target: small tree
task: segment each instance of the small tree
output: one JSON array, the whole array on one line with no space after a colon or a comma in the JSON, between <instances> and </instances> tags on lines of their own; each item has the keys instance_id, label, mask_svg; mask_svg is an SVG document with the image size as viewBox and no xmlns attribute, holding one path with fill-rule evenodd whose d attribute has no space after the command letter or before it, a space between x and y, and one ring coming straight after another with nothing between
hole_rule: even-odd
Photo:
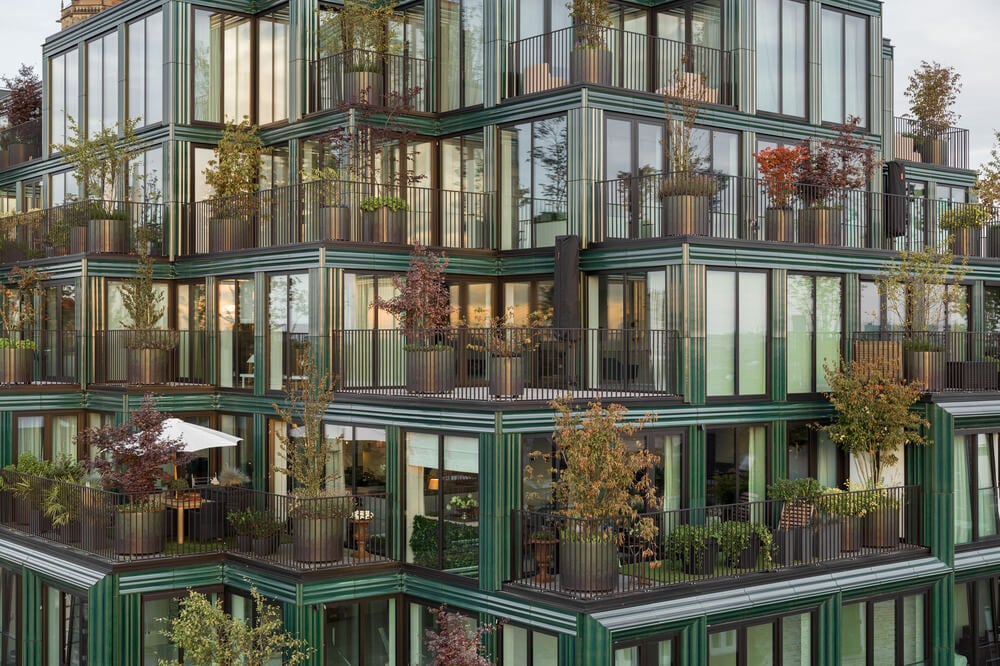
<instances>
[{"instance_id":1,"label":"small tree","mask_svg":"<svg viewBox=\"0 0 1000 666\"><path fill-rule=\"evenodd\" d=\"M424 630L427 640L426 645L431 654L433 666L491 666L495 663L483 644L482 639L496 630L498 624L491 624L471 629L469 620L460 614L447 612L445 605L431 611L435 618L436 628Z\"/></svg>"},{"instance_id":2,"label":"small tree","mask_svg":"<svg viewBox=\"0 0 1000 666\"><path fill-rule=\"evenodd\" d=\"M214 158L209 160L203 172L207 184L212 188L215 197L222 198L253 193L259 188L260 161L263 150L263 143L259 136L257 127L251 124L248 118L244 117L240 123L227 122L223 134L216 147Z\"/></svg>"},{"instance_id":3,"label":"small tree","mask_svg":"<svg viewBox=\"0 0 1000 666\"><path fill-rule=\"evenodd\" d=\"M790 208L796 190L795 186L801 165L809 158L809 150L804 146L780 146L764 149L754 154L761 174L764 178L764 186L773 207L779 209Z\"/></svg>"},{"instance_id":4,"label":"small tree","mask_svg":"<svg viewBox=\"0 0 1000 666\"><path fill-rule=\"evenodd\" d=\"M875 145L866 144L859 131L860 119L852 116L845 125L839 126L836 139L816 141L808 153L808 159L801 162L797 176L797 193L806 204L816 207L840 205L847 191L853 189L865 189L881 165Z\"/></svg>"},{"instance_id":5,"label":"small tree","mask_svg":"<svg viewBox=\"0 0 1000 666\"><path fill-rule=\"evenodd\" d=\"M955 265L953 255L946 250L928 246L920 251L901 251L898 262L887 264L875 280L877 290L885 300L887 309L903 326L908 333L928 330L932 327L945 324L946 315L950 313L961 314L965 312L966 305L960 283L966 273L966 263Z\"/></svg>"},{"instance_id":6,"label":"small tree","mask_svg":"<svg viewBox=\"0 0 1000 666\"><path fill-rule=\"evenodd\" d=\"M42 103L42 82L35 72L32 66L21 64L16 76L2 78L5 87L9 88L9 95L0 102L0 114L5 115L10 126L15 127L31 121L41 117Z\"/></svg>"},{"instance_id":7,"label":"small tree","mask_svg":"<svg viewBox=\"0 0 1000 666\"><path fill-rule=\"evenodd\" d=\"M611 24L611 8L607 0L573 0L565 4L574 23L574 48L606 48L605 35L606 30Z\"/></svg>"},{"instance_id":8,"label":"small tree","mask_svg":"<svg viewBox=\"0 0 1000 666\"><path fill-rule=\"evenodd\" d=\"M411 344L419 344L419 340L427 337L422 331L429 331L432 337L434 330L449 327L451 314L450 295L445 278L448 261L444 254L437 255L420 245L415 245L410 256L409 269L405 276L394 276L393 283L398 295L388 299L377 299L372 305L393 315L405 331Z\"/></svg>"},{"instance_id":9,"label":"small tree","mask_svg":"<svg viewBox=\"0 0 1000 666\"><path fill-rule=\"evenodd\" d=\"M38 313L35 304L36 299L44 294L44 281L50 278L49 274L35 267L14 266L8 274L8 285L3 288L3 301L0 307L0 334L7 335L15 331L19 331L39 325L36 319Z\"/></svg>"},{"instance_id":10,"label":"small tree","mask_svg":"<svg viewBox=\"0 0 1000 666\"><path fill-rule=\"evenodd\" d=\"M1000 132L994 131L994 143L992 147L990 160L980 166L975 189L980 202L993 208L994 212L1000 204Z\"/></svg>"},{"instance_id":11,"label":"small tree","mask_svg":"<svg viewBox=\"0 0 1000 666\"><path fill-rule=\"evenodd\" d=\"M924 390L919 382L906 383L891 377L883 363L854 361L833 367L824 363L826 379L831 389L826 395L836 410L836 415L831 423L820 428L830 436L831 440L857 460L866 488L878 488L883 482L884 470L898 462L898 452L907 444L923 446L931 442L921 434L921 428L930 426L927 420L911 409Z\"/></svg>"},{"instance_id":12,"label":"small tree","mask_svg":"<svg viewBox=\"0 0 1000 666\"><path fill-rule=\"evenodd\" d=\"M306 641L283 630L283 624L276 606L268 603L255 587L251 587L250 592L253 602L255 622L251 623L225 612L221 597L212 602L204 594L189 590L188 596L179 601L179 615L171 621L171 627L162 634L184 651L185 663L205 664L215 666L266 666L277 652L283 654L283 664L290 665L306 663L313 651ZM160 666L179 666L179 662L160 660Z\"/></svg>"},{"instance_id":13,"label":"small tree","mask_svg":"<svg viewBox=\"0 0 1000 666\"><path fill-rule=\"evenodd\" d=\"M916 135L925 138L938 138L959 120L959 115L952 110L961 89L961 75L952 67L945 67L937 62L921 61L920 65L910 76L904 94L910 102L910 111L916 122Z\"/></svg>"},{"instance_id":14,"label":"small tree","mask_svg":"<svg viewBox=\"0 0 1000 666\"><path fill-rule=\"evenodd\" d=\"M139 255L135 277L124 281L121 290L122 305L128 316L128 320L124 325L127 330L146 331L156 328L165 311L164 298L164 293L155 289L155 283L153 279L154 263L148 252L147 243L140 238L139 249Z\"/></svg>"},{"instance_id":15,"label":"small tree","mask_svg":"<svg viewBox=\"0 0 1000 666\"><path fill-rule=\"evenodd\" d=\"M51 149L62 154L65 161L74 166L74 175L84 196L94 198L99 197L105 201L114 201L118 191L124 192L125 198L129 198L129 184L135 169L135 159L141 151L139 139L135 136L135 129L140 122L140 118L129 119L98 131L89 136L73 118L69 118L69 137L66 144L54 144Z\"/></svg>"}]
</instances>

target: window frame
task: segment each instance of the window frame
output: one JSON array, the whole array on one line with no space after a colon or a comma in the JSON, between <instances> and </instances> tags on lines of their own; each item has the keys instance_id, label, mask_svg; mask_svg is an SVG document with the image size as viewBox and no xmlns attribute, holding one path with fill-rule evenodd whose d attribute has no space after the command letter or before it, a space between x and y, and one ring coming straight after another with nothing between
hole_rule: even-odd
<instances>
[{"instance_id":1,"label":"window frame","mask_svg":"<svg viewBox=\"0 0 1000 666\"><path fill-rule=\"evenodd\" d=\"M845 335L846 319L846 297L844 275L803 271L790 272L786 273L786 306L788 300L788 279L794 276L811 278L811 296L812 314L811 318L810 381L811 391L801 392L788 391L788 395L805 398L822 395L825 391L817 388L819 380L817 350L817 321L818 317L817 290L817 278L835 278L839 280L840 286L839 292L840 302L839 329L839 355L843 358L846 347ZM789 375L788 365L789 361L787 344L790 319L787 306L785 316L785 330L786 348L785 353L786 373L785 377L786 389ZM839 359L830 359L830 363L837 363Z\"/></svg>"},{"instance_id":2,"label":"window frame","mask_svg":"<svg viewBox=\"0 0 1000 666\"><path fill-rule=\"evenodd\" d=\"M746 619L741 621L716 624L709 624L706 633L706 645L710 644L712 635L735 630L737 634L737 641L736 666L747 666L747 628L768 624L772 625L772 665L777 666L782 666L783 660L783 653L774 649L783 646L783 618L809 614L810 638L810 644L809 663L817 663L819 647L818 643L819 611L818 607L813 606L786 611L776 614Z\"/></svg>"},{"instance_id":3,"label":"window frame","mask_svg":"<svg viewBox=\"0 0 1000 666\"><path fill-rule=\"evenodd\" d=\"M809 31L810 21L808 0L776 0L778 4L778 14L779 18L777 27L778 41L777 40L779 70L777 94L779 110L762 110L759 105L759 94L758 99L757 114L763 116L782 117L800 119L808 119L810 115L810 98L811 80L809 60L812 40ZM785 112L784 105L785 69L783 64L785 47L784 38L784 14L786 2L793 2L802 6L805 15L803 59L803 90L804 94L802 115ZM760 58L758 42L754 44L756 56ZM758 82L760 69L755 67ZM759 32L759 24L755 29Z\"/></svg>"},{"instance_id":4,"label":"window frame","mask_svg":"<svg viewBox=\"0 0 1000 666\"><path fill-rule=\"evenodd\" d=\"M772 373L774 360L771 342L773 338L772 296L772 284L773 276L770 270L741 267L706 266L706 283L708 272L718 272L731 273L736 276L733 301L735 306L734 319L734 333L735 343L732 350L733 356L733 392L729 394L708 394L708 363L705 367L706 402L743 402L765 400L771 396L773 388L772 383ZM764 335L765 345L765 365L764 371L765 384L763 393L744 394L740 392L741 363L740 358L740 323L741 301L739 297L741 274L761 274L765 276L766 323ZM706 310L706 345L707 343L707 320L708 316Z\"/></svg>"},{"instance_id":5,"label":"window frame","mask_svg":"<svg viewBox=\"0 0 1000 666\"><path fill-rule=\"evenodd\" d=\"M820 11L820 38L822 43L823 35L823 14L827 12L841 15L840 25L841 61L839 65L841 76L840 82L841 94L841 120L824 118L823 108L825 104L821 101L820 107L821 123L828 126L837 126L846 124L849 117L846 110L848 85L849 81L854 79L847 74L846 21L847 16L863 19L865 25L864 36L864 54L865 72L864 99L862 103L865 110L864 123L859 124L859 128L866 129L871 126L871 95L870 76L872 57L870 45L871 33L871 22L869 16L823 4ZM821 56L820 95L822 91L826 70Z\"/></svg>"},{"instance_id":6,"label":"window frame","mask_svg":"<svg viewBox=\"0 0 1000 666\"><path fill-rule=\"evenodd\" d=\"M927 610L931 608L932 589L924 587L868 597L843 599L841 608L859 603L865 603L865 661L867 666L882 666L874 663L874 604L890 600L894 602L894 617L895 621L894 634L895 641L894 650L898 666L905 666L901 660L904 634L901 626L903 603L905 598L913 596L923 596L924 600L923 612L924 630L924 643L925 651L922 660L915 663L925 663L930 654L931 618L932 613ZM841 621L840 634L836 639L840 644L843 639L843 625Z\"/></svg>"}]
</instances>

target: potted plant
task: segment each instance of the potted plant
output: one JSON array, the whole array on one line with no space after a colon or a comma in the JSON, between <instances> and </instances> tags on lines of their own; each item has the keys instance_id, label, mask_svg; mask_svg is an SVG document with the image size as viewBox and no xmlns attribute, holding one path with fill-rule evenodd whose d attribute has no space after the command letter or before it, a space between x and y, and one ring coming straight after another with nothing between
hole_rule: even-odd
<instances>
[{"instance_id":1,"label":"potted plant","mask_svg":"<svg viewBox=\"0 0 1000 666\"><path fill-rule=\"evenodd\" d=\"M350 518L355 546L354 558L357 560L363 560L368 558L367 543L370 533L370 525L375 516L374 512L366 509L356 509L351 514Z\"/></svg>"},{"instance_id":2,"label":"potted plant","mask_svg":"<svg viewBox=\"0 0 1000 666\"><path fill-rule=\"evenodd\" d=\"M246 509L239 511L230 511L227 515L227 520L236 536L236 547L239 552L250 552L252 549L252 530L253 528L252 521L256 511L250 509Z\"/></svg>"},{"instance_id":3,"label":"potted plant","mask_svg":"<svg viewBox=\"0 0 1000 666\"><path fill-rule=\"evenodd\" d=\"M342 436L333 441L325 436L323 422L324 415L333 398L333 390L329 375L319 368L311 348L307 347L301 358L303 380L288 383L285 405L273 404L275 411L286 427L277 434L285 465L274 467L274 471L286 475L295 484L289 514L292 520L293 544L293 555L296 561L310 563L340 561L343 557L344 535L344 519L350 509L350 498L332 489L340 474L327 472L327 463L342 446Z\"/></svg>"},{"instance_id":4,"label":"potted plant","mask_svg":"<svg viewBox=\"0 0 1000 666\"><path fill-rule=\"evenodd\" d=\"M64 542L71 543L81 541L81 511L84 498L80 485L84 478L86 470L81 464L64 457L62 457L52 465L50 477L54 482L47 484L42 501L42 509L45 516L58 531Z\"/></svg>"},{"instance_id":5,"label":"potted plant","mask_svg":"<svg viewBox=\"0 0 1000 666\"><path fill-rule=\"evenodd\" d=\"M301 183L305 186L306 200L316 204L316 215L308 218L305 240L309 242L331 240L350 240L351 222L349 207L345 205L342 196L343 183L338 169L330 166L320 168L303 169L300 174Z\"/></svg>"},{"instance_id":6,"label":"potted plant","mask_svg":"<svg viewBox=\"0 0 1000 666\"><path fill-rule=\"evenodd\" d=\"M54 477L54 464L49 461L40 460L29 451L19 454L16 464L8 465L6 469L12 472L8 486L14 498L14 512L15 522L28 526L32 534L42 534L50 529L50 523L45 520L44 503L45 495L49 485L45 481Z\"/></svg>"},{"instance_id":7,"label":"potted plant","mask_svg":"<svg viewBox=\"0 0 1000 666\"><path fill-rule=\"evenodd\" d=\"M558 539L554 529L550 525L546 525L531 534L530 541L534 547L534 553L537 571L532 577L532 581L540 583L548 583L553 581L554 577L550 572L550 565L553 559L555 549Z\"/></svg>"},{"instance_id":8,"label":"potted plant","mask_svg":"<svg viewBox=\"0 0 1000 666\"><path fill-rule=\"evenodd\" d=\"M267 556L273 554L277 549L280 543L280 534L282 525L273 514L267 511L250 511L249 528L251 540L251 551L256 556Z\"/></svg>"},{"instance_id":9,"label":"potted plant","mask_svg":"<svg viewBox=\"0 0 1000 666\"><path fill-rule=\"evenodd\" d=\"M719 545L715 526L697 525L679 525L670 530L665 541L665 554L667 558L681 566L683 572L692 575L708 576L712 574L719 554Z\"/></svg>"},{"instance_id":10,"label":"potted plant","mask_svg":"<svg viewBox=\"0 0 1000 666\"><path fill-rule=\"evenodd\" d=\"M321 12L321 22L328 23L320 29L338 33L343 46L344 96L349 103L361 102L377 106L382 105L384 88L383 71L386 56L390 53L390 23L393 17L395 2L373 3L364 0L345 0L343 7L337 13Z\"/></svg>"},{"instance_id":11,"label":"potted plant","mask_svg":"<svg viewBox=\"0 0 1000 666\"><path fill-rule=\"evenodd\" d=\"M409 204L401 197L391 196L368 196L361 200L359 206L362 211L363 225L369 236L367 240L383 243L405 243L406 219L405 214L409 209Z\"/></svg>"},{"instance_id":12,"label":"potted plant","mask_svg":"<svg viewBox=\"0 0 1000 666\"><path fill-rule=\"evenodd\" d=\"M179 343L179 334L174 330L157 328L165 313L164 292L157 290L153 278L154 264L145 241L147 230L144 226L140 231L139 255L135 277L124 281L121 288L122 305L129 319L122 325L129 333L125 339L127 358L127 378L130 385L144 385L163 384L173 380L173 370L172 353Z\"/></svg>"},{"instance_id":13,"label":"potted plant","mask_svg":"<svg viewBox=\"0 0 1000 666\"><path fill-rule=\"evenodd\" d=\"M158 553L162 550L164 505L157 484L164 484L172 478L166 470L175 465L185 465L189 456L185 453L183 441L166 437L162 433L165 415L155 409L155 399L147 395L139 409L131 412L127 423L90 428L82 431L76 436L76 445L84 450L94 450L99 454L85 464L99 473L105 489L116 491L120 496L120 502L114 506L114 526L115 552L124 555L142 555Z\"/></svg>"},{"instance_id":14,"label":"potted plant","mask_svg":"<svg viewBox=\"0 0 1000 666\"><path fill-rule=\"evenodd\" d=\"M0 100L0 115L5 116L10 129L2 134L7 138L3 148L7 162L5 166L13 166L39 155L41 132L38 126L42 111L42 82L31 66L22 63L14 77L2 77L3 83L8 92L7 96Z\"/></svg>"},{"instance_id":15,"label":"potted plant","mask_svg":"<svg viewBox=\"0 0 1000 666\"><path fill-rule=\"evenodd\" d=\"M448 261L444 254L436 255L418 244L411 253L408 273L404 276L394 276L392 283L398 294L390 299L377 299L372 306L393 315L404 332L406 340L404 351L406 358L406 389L412 393L447 393L454 389L456 368L454 348L451 343L449 329L451 312L449 291L445 281L446 268Z\"/></svg>"},{"instance_id":16,"label":"potted plant","mask_svg":"<svg viewBox=\"0 0 1000 666\"><path fill-rule=\"evenodd\" d=\"M235 250L256 247L256 216L258 204L254 194L260 187L260 161L263 150L263 144L256 127L245 116L240 123L227 122L223 134L215 148L214 155L203 172L206 182L213 190L214 199L211 203L212 216L209 222L209 247L211 252Z\"/></svg>"},{"instance_id":17,"label":"potted plant","mask_svg":"<svg viewBox=\"0 0 1000 666\"><path fill-rule=\"evenodd\" d=\"M848 493L838 488L826 488L816 504L822 515L840 523L840 550L844 552L855 552L862 546L861 530L862 520L868 509L867 502L862 493L852 492L857 489L849 479L846 483ZM820 557L824 559L833 559L837 553L824 554L821 550Z\"/></svg>"},{"instance_id":18,"label":"potted plant","mask_svg":"<svg viewBox=\"0 0 1000 666\"><path fill-rule=\"evenodd\" d=\"M920 155L923 162L940 165L948 165L948 143L944 136L959 117L952 108L961 89L961 75L951 67L945 67L936 62L921 61L920 66L911 73L904 94L910 103L910 113L914 120L914 148Z\"/></svg>"},{"instance_id":19,"label":"potted plant","mask_svg":"<svg viewBox=\"0 0 1000 666\"><path fill-rule=\"evenodd\" d=\"M777 547L776 553L780 563L787 566L792 564L795 560L807 562L812 560L815 552L814 533L823 528L823 533L817 535L816 541L826 542L833 538L834 527L827 525L822 528L816 523L815 508L825 488L815 479L808 477L800 479L779 479L767 487L768 498L782 501L782 515L809 515L808 524L793 524L799 522L790 518L784 521L779 521L779 527L773 532Z\"/></svg>"},{"instance_id":20,"label":"potted plant","mask_svg":"<svg viewBox=\"0 0 1000 666\"><path fill-rule=\"evenodd\" d=\"M763 557L763 567L770 569L773 546L773 539L771 531L763 523L731 520L723 522L717 526L715 532L723 562L730 568L757 569L760 558Z\"/></svg>"},{"instance_id":21,"label":"potted plant","mask_svg":"<svg viewBox=\"0 0 1000 666\"><path fill-rule=\"evenodd\" d=\"M471 494L459 495L450 498L446 506L448 510L459 514L459 519L465 522L478 521L479 503L475 496Z\"/></svg>"},{"instance_id":22,"label":"potted plant","mask_svg":"<svg viewBox=\"0 0 1000 666\"><path fill-rule=\"evenodd\" d=\"M90 134L70 117L68 143L53 145L53 150L62 154L64 161L74 167L74 175L86 200L80 203L88 226L88 252L126 254L128 233L128 211L117 195L122 184L129 182L135 172L136 158L141 151L140 142L135 133L140 118L129 119ZM123 191L126 204L129 196L129 188L125 187Z\"/></svg>"},{"instance_id":23,"label":"potted plant","mask_svg":"<svg viewBox=\"0 0 1000 666\"><path fill-rule=\"evenodd\" d=\"M651 516L641 515L637 507L655 505L657 500L654 486L647 471L655 465L658 458L642 447L634 451L624 441L649 421L649 416L626 422L627 409L614 403L605 408L599 403L591 403L584 413L575 412L565 398L551 403L555 413L554 451L552 492L557 514L564 518L560 532L559 569L562 587L567 590L594 592L612 590L617 586L619 573L618 549L624 538L623 526L631 529L633 538L645 545L641 556L654 554L654 542L658 529Z\"/></svg>"},{"instance_id":24,"label":"potted plant","mask_svg":"<svg viewBox=\"0 0 1000 666\"><path fill-rule=\"evenodd\" d=\"M612 51L608 50L606 38L611 22L611 8L607 0L573 0L566 5L573 22L573 48L570 54L570 75L572 83L583 83L607 86L612 85L613 61Z\"/></svg>"},{"instance_id":25,"label":"potted plant","mask_svg":"<svg viewBox=\"0 0 1000 666\"><path fill-rule=\"evenodd\" d=\"M865 143L859 132L860 119L851 115L845 125L839 127L837 137L833 139L814 140L807 159L801 162L797 175L796 192L804 206L799 215L799 242L826 245L841 245L844 203L849 190L866 188L881 164L875 146Z\"/></svg>"},{"instance_id":26,"label":"potted plant","mask_svg":"<svg viewBox=\"0 0 1000 666\"><path fill-rule=\"evenodd\" d=\"M38 348L31 331L38 325L36 305L44 291L43 281L49 278L48 274L34 267L14 266L7 275L9 282L3 289L3 300L0 304L0 335L0 384L24 384L31 383L33 374L34 356Z\"/></svg>"},{"instance_id":27,"label":"potted plant","mask_svg":"<svg viewBox=\"0 0 1000 666\"><path fill-rule=\"evenodd\" d=\"M763 181L764 189L770 205L765 209L765 239L774 241L795 242L795 211L792 204L795 196L795 184L800 166L809 158L808 148L797 145L767 148L756 153L755 157Z\"/></svg>"},{"instance_id":28,"label":"potted plant","mask_svg":"<svg viewBox=\"0 0 1000 666\"><path fill-rule=\"evenodd\" d=\"M952 243L952 251L955 255L980 257L980 243L983 227L990 217L988 211L982 206L975 204L955 204L942 212L939 221L939 227L943 230L948 232Z\"/></svg>"},{"instance_id":29,"label":"potted plant","mask_svg":"<svg viewBox=\"0 0 1000 666\"><path fill-rule=\"evenodd\" d=\"M541 323L543 315L533 311L529 316L528 327L513 327L514 315L514 307L507 308L504 314L493 319L488 329L484 331L476 342L467 345L470 350L487 354L489 383L489 395L498 398L512 398L522 395L524 387L524 360L522 355L537 348L539 344L535 330Z\"/></svg>"}]
</instances>

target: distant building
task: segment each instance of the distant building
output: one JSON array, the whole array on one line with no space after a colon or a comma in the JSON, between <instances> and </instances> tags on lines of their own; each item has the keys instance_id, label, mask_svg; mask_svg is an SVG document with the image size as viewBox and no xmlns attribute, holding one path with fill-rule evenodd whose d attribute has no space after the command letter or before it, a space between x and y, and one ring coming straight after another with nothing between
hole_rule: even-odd
<instances>
[{"instance_id":1,"label":"distant building","mask_svg":"<svg viewBox=\"0 0 1000 666\"><path fill-rule=\"evenodd\" d=\"M64 30L106 9L117 5L122 0L70 0L70 5L61 5L60 27Z\"/></svg>"}]
</instances>

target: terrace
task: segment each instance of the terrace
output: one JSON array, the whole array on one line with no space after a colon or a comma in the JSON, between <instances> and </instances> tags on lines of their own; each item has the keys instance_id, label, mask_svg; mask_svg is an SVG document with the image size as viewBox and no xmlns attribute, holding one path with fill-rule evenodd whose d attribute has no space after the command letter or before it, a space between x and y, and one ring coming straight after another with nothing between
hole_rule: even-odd
<instances>
[{"instance_id":1,"label":"terrace","mask_svg":"<svg viewBox=\"0 0 1000 666\"><path fill-rule=\"evenodd\" d=\"M0 170L4 170L41 157L42 135L41 119L37 119L6 129L0 130Z\"/></svg>"},{"instance_id":2,"label":"terrace","mask_svg":"<svg viewBox=\"0 0 1000 666\"><path fill-rule=\"evenodd\" d=\"M917 121L904 117L894 117L893 159L969 170L970 143L968 130L959 128L950 128L938 136L925 137L919 135Z\"/></svg>"}]
</instances>

